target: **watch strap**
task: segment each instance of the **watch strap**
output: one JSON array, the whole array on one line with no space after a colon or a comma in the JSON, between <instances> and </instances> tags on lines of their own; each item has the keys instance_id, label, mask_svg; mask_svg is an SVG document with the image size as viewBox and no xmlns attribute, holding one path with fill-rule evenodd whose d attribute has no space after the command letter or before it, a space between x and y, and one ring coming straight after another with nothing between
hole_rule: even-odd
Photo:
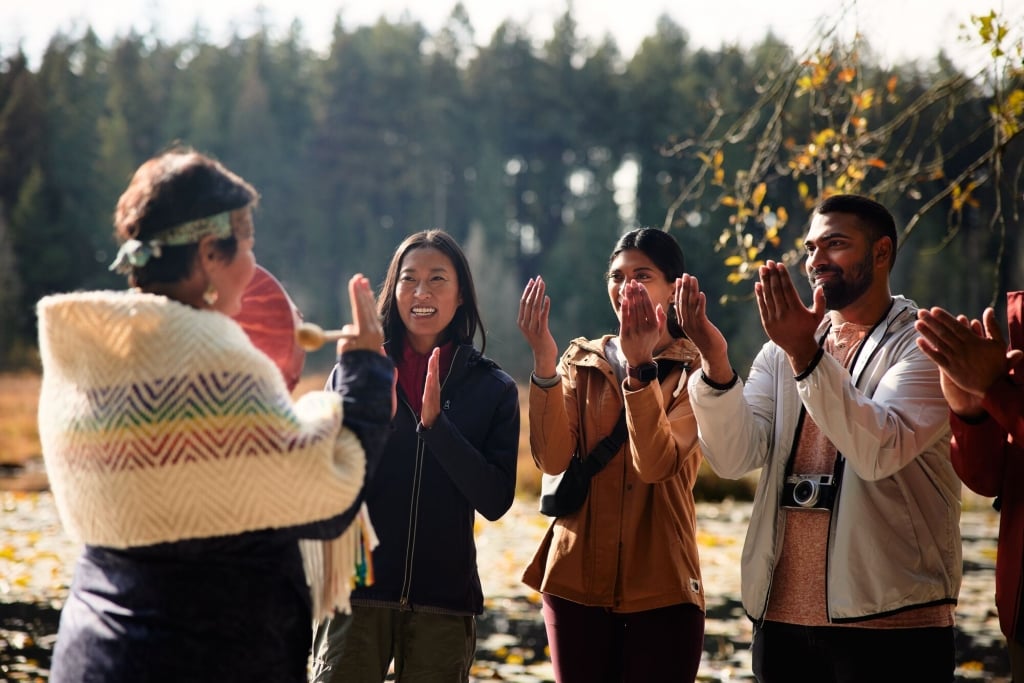
<instances>
[{"instance_id":1,"label":"watch strap","mask_svg":"<svg viewBox=\"0 0 1024 683\"><path fill-rule=\"evenodd\" d=\"M658 363L653 361L636 366L627 365L627 375L632 378L645 382L649 382L658 378Z\"/></svg>"}]
</instances>

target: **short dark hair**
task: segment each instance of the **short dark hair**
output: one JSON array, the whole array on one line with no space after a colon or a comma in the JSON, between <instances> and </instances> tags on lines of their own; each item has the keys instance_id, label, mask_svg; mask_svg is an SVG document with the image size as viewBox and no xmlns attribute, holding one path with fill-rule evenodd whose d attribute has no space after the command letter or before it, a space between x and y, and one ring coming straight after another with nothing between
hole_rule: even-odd
<instances>
[{"instance_id":1,"label":"short dark hair","mask_svg":"<svg viewBox=\"0 0 1024 683\"><path fill-rule=\"evenodd\" d=\"M832 213L843 213L855 215L870 234L872 243L886 236L891 240L892 248L892 255L890 259L890 271L894 265L898 243L898 237L894 218L891 212L884 206L878 202L865 196L854 194L837 194L828 197L820 202L813 213L824 215Z\"/></svg>"},{"instance_id":2,"label":"short dark hair","mask_svg":"<svg viewBox=\"0 0 1024 683\"><path fill-rule=\"evenodd\" d=\"M251 185L210 157L186 147L175 147L146 161L137 169L117 203L114 215L115 236L120 244L132 238L144 241L158 239L162 232L186 222L244 208L256 204L259 195ZM175 246L163 246L160 258L150 259L144 266L133 268L128 280L135 286L178 282L190 274L198 248L197 243ZM217 241L217 249L230 260L237 250L237 239L232 235Z\"/></svg>"},{"instance_id":3,"label":"short dark hair","mask_svg":"<svg viewBox=\"0 0 1024 683\"><path fill-rule=\"evenodd\" d=\"M672 284L686 272L684 254L676 239L666 231L654 228L645 227L632 230L622 235L616 243L608 260L609 266L619 253L631 249L639 250L650 259L663 275L668 283ZM675 338L686 337L677 319L674 306L669 306L667 311L669 332Z\"/></svg>"},{"instance_id":4,"label":"short dark hair","mask_svg":"<svg viewBox=\"0 0 1024 683\"><path fill-rule=\"evenodd\" d=\"M396 357L404 342L406 329L397 308L396 292L402 263L407 253L418 248L434 248L448 257L455 268L462 303L457 309L453 318L446 329L444 343L451 341L461 344L472 344L477 332L481 337L480 352L486 348L486 334L478 307L474 283L468 262L460 246L452 236L440 229L430 229L411 234L396 248L388 268L377 302L378 313L381 319L386 339L392 347L392 355Z\"/></svg>"}]
</instances>

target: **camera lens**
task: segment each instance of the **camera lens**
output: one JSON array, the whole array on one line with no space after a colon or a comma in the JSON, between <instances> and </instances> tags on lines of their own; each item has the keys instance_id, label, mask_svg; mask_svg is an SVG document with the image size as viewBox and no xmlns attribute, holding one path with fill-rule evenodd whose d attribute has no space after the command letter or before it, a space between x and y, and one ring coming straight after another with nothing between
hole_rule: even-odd
<instances>
[{"instance_id":1,"label":"camera lens","mask_svg":"<svg viewBox=\"0 0 1024 683\"><path fill-rule=\"evenodd\" d=\"M799 505L805 507L813 506L817 502L818 496L818 486L813 480L805 479L799 482L794 486L793 493L793 500Z\"/></svg>"}]
</instances>

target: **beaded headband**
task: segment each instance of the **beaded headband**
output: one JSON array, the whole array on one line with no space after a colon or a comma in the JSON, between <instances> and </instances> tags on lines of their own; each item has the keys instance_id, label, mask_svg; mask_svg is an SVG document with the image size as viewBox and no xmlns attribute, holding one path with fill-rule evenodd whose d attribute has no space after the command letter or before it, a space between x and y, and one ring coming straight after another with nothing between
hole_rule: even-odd
<instances>
[{"instance_id":1,"label":"beaded headband","mask_svg":"<svg viewBox=\"0 0 1024 683\"><path fill-rule=\"evenodd\" d=\"M161 258L163 246L177 246L194 243L209 234L219 239L228 238L232 233L229 211L177 225L161 233L157 239L143 242L132 238L122 244L113 263L109 266L109 270L122 274L130 274L133 268L143 267L152 258Z\"/></svg>"}]
</instances>

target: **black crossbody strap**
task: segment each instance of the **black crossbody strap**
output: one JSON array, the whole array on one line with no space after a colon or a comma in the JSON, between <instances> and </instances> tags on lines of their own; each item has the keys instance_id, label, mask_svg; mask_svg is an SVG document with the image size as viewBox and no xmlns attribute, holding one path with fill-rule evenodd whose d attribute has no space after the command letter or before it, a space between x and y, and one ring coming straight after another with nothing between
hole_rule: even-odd
<instances>
[{"instance_id":1,"label":"black crossbody strap","mask_svg":"<svg viewBox=\"0 0 1024 683\"><path fill-rule=\"evenodd\" d=\"M625 407L623 407L618 420L612 432L598 443L583 462L587 472L591 477L601 471L615 456L627 437ZM671 368L675 363L671 361L659 361L659 382L664 380ZM684 363L685 368L689 367L689 363Z\"/></svg>"},{"instance_id":2,"label":"black crossbody strap","mask_svg":"<svg viewBox=\"0 0 1024 683\"><path fill-rule=\"evenodd\" d=\"M627 433L625 412L624 407L612 432L598 443L582 463L589 475L593 476L604 468L616 454L626 439Z\"/></svg>"}]
</instances>

